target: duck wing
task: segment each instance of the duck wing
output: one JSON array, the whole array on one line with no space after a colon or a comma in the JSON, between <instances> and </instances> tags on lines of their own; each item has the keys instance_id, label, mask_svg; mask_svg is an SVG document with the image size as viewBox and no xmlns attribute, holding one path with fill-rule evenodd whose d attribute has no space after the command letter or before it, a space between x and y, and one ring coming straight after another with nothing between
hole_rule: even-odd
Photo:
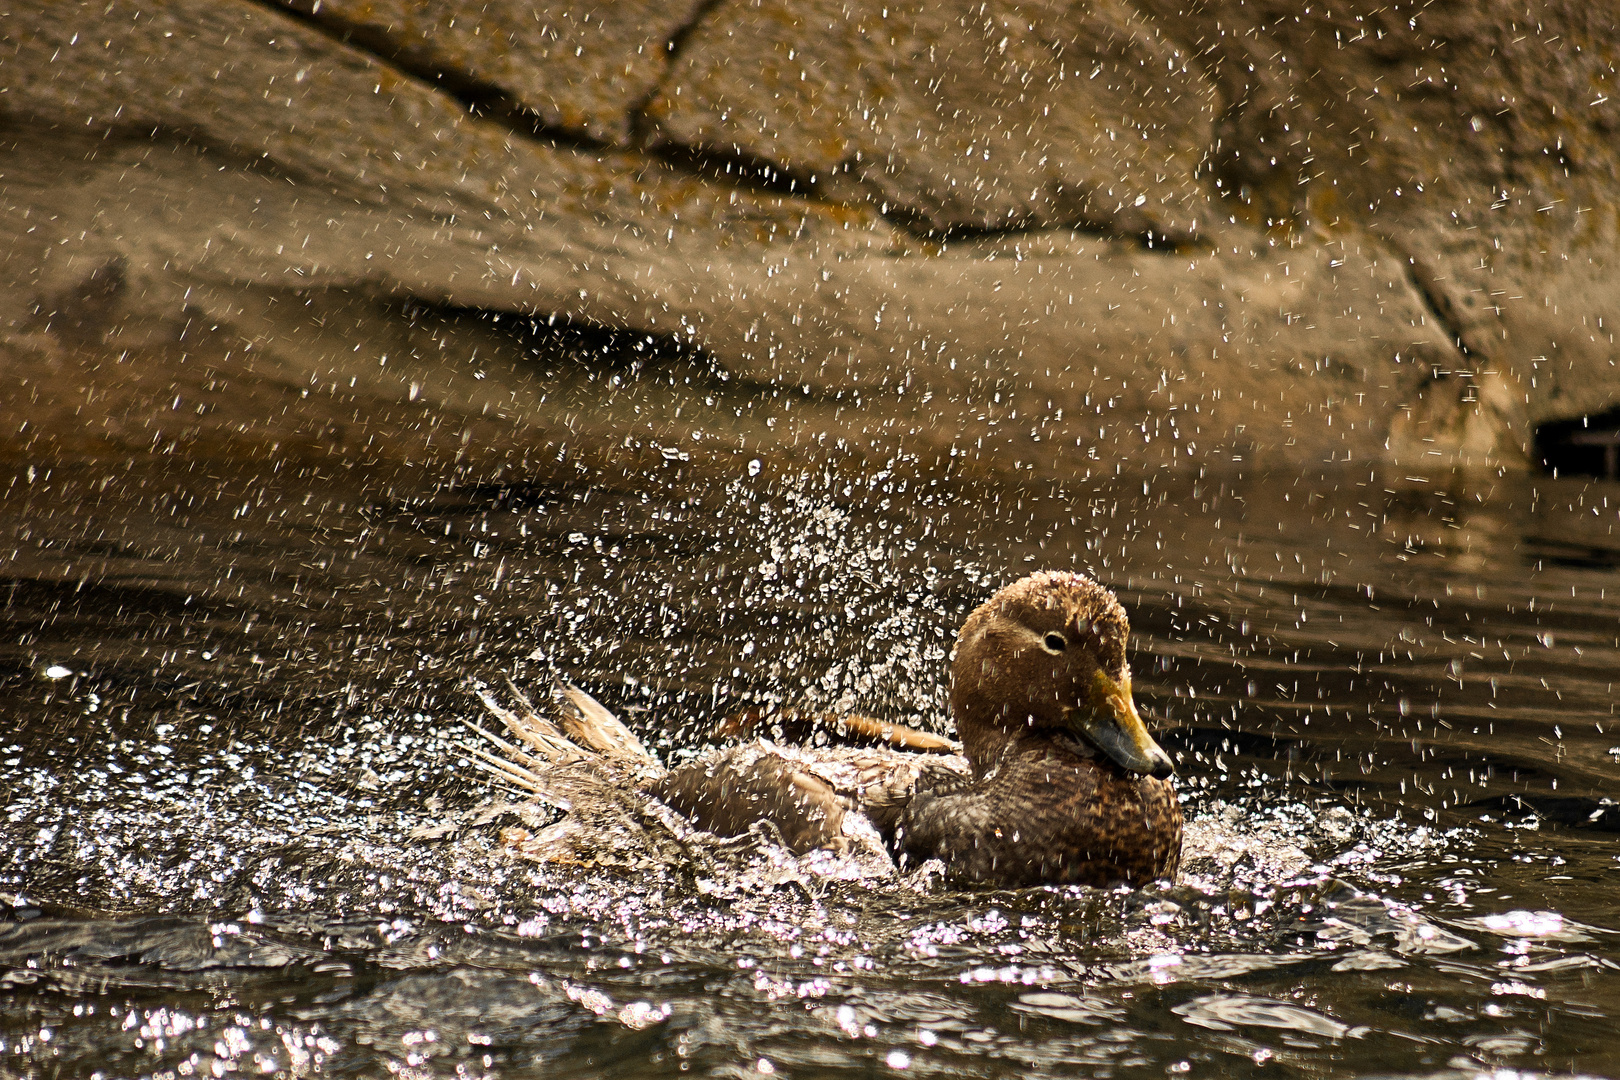
<instances>
[{"instance_id":1,"label":"duck wing","mask_svg":"<svg viewBox=\"0 0 1620 1080\"><path fill-rule=\"evenodd\" d=\"M647 790L700 828L722 836L738 835L764 820L779 833L785 846L798 855L819 847L843 851L862 827L856 823L862 815L886 835L917 789L965 782L969 774L965 759L879 748L815 748L779 746L767 740L718 751L671 771L648 786Z\"/></svg>"},{"instance_id":2,"label":"duck wing","mask_svg":"<svg viewBox=\"0 0 1620 1080\"><path fill-rule=\"evenodd\" d=\"M746 834L757 822L766 822L778 833L784 846L798 855L819 848L842 848L846 815L853 807L853 802L810 768L770 748L768 743L758 742L726 749L672 770L646 787L647 791L692 822L698 828L722 837Z\"/></svg>"}]
</instances>

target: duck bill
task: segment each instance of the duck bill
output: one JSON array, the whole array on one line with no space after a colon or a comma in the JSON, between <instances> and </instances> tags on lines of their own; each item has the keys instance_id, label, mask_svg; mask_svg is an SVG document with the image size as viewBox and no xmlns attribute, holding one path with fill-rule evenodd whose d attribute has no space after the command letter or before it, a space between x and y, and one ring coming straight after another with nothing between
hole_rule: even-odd
<instances>
[{"instance_id":1,"label":"duck bill","mask_svg":"<svg viewBox=\"0 0 1620 1080\"><path fill-rule=\"evenodd\" d=\"M1090 702L1072 710L1070 718L1076 730L1105 755L1125 769L1162 779L1173 774L1174 768L1169 757L1150 735L1134 704L1129 676L1117 681L1099 671L1095 677Z\"/></svg>"}]
</instances>

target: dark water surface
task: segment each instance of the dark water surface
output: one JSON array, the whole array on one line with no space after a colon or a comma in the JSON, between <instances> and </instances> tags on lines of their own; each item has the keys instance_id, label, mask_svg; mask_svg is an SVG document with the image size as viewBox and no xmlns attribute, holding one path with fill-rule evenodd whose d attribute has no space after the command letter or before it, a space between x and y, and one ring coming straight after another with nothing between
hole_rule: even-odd
<instances>
[{"instance_id":1,"label":"dark water surface","mask_svg":"<svg viewBox=\"0 0 1620 1080\"><path fill-rule=\"evenodd\" d=\"M0 1076L475 1076L658 1075L1620 1075L1620 721L1614 707L1620 643L1620 485L1574 480L1387 476L1367 469L1166 479L1050 465L1036 478L972 473L947 438L921 458L859 456L824 443L768 458L692 445L557 453L520 469L291 464L274 472L156 456L79 464L13 462L0 480L0 668L8 720L0 747ZM500 808L458 744L478 710L466 680L557 665L616 708L666 757L700 745L712 721L748 704L812 700L946 729L943 674L955 625L991 589L1037 567L1087 568L1118 591L1132 614L1138 690L1179 764L1191 822L1183 880L1133 893L1062 889L963 893L929 882L872 880L768 850L682 865L535 865L507 854L499 830L537 814Z\"/></svg>"}]
</instances>

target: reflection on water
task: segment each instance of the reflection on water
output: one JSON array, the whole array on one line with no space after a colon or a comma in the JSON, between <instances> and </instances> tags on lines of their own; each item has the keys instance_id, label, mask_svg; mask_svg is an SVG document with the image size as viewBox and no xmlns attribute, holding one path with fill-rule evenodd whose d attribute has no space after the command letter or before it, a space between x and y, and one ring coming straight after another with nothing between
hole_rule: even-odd
<instances>
[{"instance_id":1,"label":"reflection on water","mask_svg":"<svg viewBox=\"0 0 1620 1080\"><path fill-rule=\"evenodd\" d=\"M269 479L202 464L20 465L4 480L6 634L0 649L14 732L1 738L0 1072L22 1075L281 1075L806 1074L853 1070L933 1075L1618 1074L1620 738L1613 713L1620 605L1607 599L1619 545L1620 489L1600 482L1388 476L1362 470L1189 478L984 475L953 457L675 449L624 467L586 451L499 474L437 478L291 467ZM1088 568L1115 588L1133 615L1137 685L1179 763L1191 821L1182 881L1130 894L1063 889L959 893L933 880L841 880L753 838L730 850L652 866L528 864L505 854L500 829L545 824L543 811L491 802L458 740L477 709L464 678L557 665L618 709L666 757L700 745L715 719L748 704L824 703L944 727L943 672L955 625L992 588L1038 565Z\"/></svg>"}]
</instances>

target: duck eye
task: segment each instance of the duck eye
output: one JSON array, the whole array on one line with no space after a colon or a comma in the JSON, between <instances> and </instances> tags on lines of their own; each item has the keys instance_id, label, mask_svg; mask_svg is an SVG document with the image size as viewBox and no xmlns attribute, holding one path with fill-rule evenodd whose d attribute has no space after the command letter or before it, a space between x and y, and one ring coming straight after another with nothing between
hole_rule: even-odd
<instances>
[{"instance_id":1,"label":"duck eye","mask_svg":"<svg viewBox=\"0 0 1620 1080\"><path fill-rule=\"evenodd\" d=\"M1044 645L1049 651L1056 652L1062 652L1066 647L1067 641L1063 635L1054 632L1046 635L1044 639Z\"/></svg>"}]
</instances>

